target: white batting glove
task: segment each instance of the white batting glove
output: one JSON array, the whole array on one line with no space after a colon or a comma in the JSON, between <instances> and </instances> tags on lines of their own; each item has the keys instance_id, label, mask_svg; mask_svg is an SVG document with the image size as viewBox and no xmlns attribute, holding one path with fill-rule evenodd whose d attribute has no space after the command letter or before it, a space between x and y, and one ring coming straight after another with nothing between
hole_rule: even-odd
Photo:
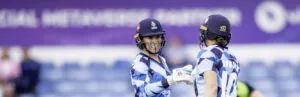
<instances>
[{"instance_id":1,"label":"white batting glove","mask_svg":"<svg viewBox=\"0 0 300 97\"><path fill-rule=\"evenodd\" d=\"M193 79L191 75L192 69L192 65L187 65L182 68L179 68L173 69L173 71L172 75L167 77L167 78L169 85L171 85L175 84L179 82L186 82L188 84L193 84Z\"/></svg>"}]
</instances>

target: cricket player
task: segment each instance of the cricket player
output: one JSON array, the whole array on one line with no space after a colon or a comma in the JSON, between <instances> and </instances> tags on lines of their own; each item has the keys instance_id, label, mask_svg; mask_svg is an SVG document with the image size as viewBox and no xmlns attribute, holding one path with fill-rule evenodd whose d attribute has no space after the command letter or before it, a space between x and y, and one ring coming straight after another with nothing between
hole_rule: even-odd
<instances>
[{"instance_id":1,"label":"cricket player","mask_svg":"<svg viewBox=\"0 0 300 97\"><path fill-rule=\"evenodd\" d=\"M194 83L195 87L195 92L197 97L236 97L236 88L237 80L239 72L239 64L235 56L230 53L227 46L229 44L231 37L230 27L230 23L228 19L221 15L210 15L202 26L200 26L200 45L202 45L202 50L198 53L197 58L197 64L192 74L196 78Z\"/></svg>"},{"instance_id":2,"label":"cricket player","mask_svg":"<svg viewBox=\"0 0 300 97\"><path fill-rule=\"evenodd\" d=\"M137 47L142 51L138 54L133 62L131 72L131 81L135 91L135 97L170 97L170 87L168 86L175 84L179 82L193 83L193 78L191 77L192 67L191 65L180 68L174 69L172 74L167 65L164 57L160 56L160 53L165 44L165 32L162 27L158 20L152 19L143 19L137 27L137 31L134 37L136 42Z\"/></svg>"}]
</instances>

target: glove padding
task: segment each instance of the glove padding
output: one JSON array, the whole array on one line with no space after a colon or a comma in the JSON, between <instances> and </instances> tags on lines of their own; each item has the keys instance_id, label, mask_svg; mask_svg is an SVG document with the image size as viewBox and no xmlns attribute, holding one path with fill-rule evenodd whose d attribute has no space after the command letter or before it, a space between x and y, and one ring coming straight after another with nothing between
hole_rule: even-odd
<instances>
[{"instance_id":1,"label":"glove padding","mask_svg":"<svg viewBox=\"0 0 300 97\"><path fill-rule=\"evenodd\" d=\"M168 83L171 85L175 84L179 82L184 82L188 84L193 84L193 77L191 75L192 69L192 65L187 65L181 68L179 68L173 69L173 71L172 75L167 77Z\"/></svg>"}]
</instances>

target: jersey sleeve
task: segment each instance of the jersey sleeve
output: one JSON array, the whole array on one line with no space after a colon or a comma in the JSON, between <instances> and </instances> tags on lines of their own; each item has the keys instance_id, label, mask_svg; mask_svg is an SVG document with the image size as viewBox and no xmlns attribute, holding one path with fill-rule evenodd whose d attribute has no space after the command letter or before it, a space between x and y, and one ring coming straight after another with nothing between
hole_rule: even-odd
<instances>
[{"instance_id":1,"label":"jersey sleeve","mask_svg":"<svg viewBox=\"0 0 300 97\"><path fill-rule=\"evenodd\" d=\"M150 83L150 79L148 73L148 68L146 64L142 62L134 62L131 72L131 81L133 86L135 90L135 95L139 97L144 97L153 96L161 92L166 88L170 86L169 85L166 79L158 82L152 83Z\"/></svg>"},{"instance_id":2,"label":"jersey sleeve","mask_svg":"<svg viewBox=\"0 0 300 97\"><path fill-rule=\"evenodd\" d=\"M215 55L211 52L205 52L200 56L198 57L197 66L197 71L200 75L204 75L202 74L206 71L215 71L216 69L216 65L215 67L216 63L216 59Z\"/></svg>"}]
</instances>

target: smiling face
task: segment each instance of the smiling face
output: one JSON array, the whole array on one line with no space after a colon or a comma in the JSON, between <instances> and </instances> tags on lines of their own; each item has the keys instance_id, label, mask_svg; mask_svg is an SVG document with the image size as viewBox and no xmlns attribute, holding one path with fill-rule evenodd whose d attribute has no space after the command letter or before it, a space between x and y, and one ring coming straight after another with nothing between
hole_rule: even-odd
<instances>
[{"instance_id":1,"label":"smiling face","mask_svg":"<svg viewBox=\"0 0 300 97\"><path fill-rule=\"evenodd\" d=\"M143 41L145 45L145 49L146 49L152 53L158 53L161 47L162 37L162 35L156 35L152 36L149 36L143 37Z\"/></svg>"}]
</instances>

